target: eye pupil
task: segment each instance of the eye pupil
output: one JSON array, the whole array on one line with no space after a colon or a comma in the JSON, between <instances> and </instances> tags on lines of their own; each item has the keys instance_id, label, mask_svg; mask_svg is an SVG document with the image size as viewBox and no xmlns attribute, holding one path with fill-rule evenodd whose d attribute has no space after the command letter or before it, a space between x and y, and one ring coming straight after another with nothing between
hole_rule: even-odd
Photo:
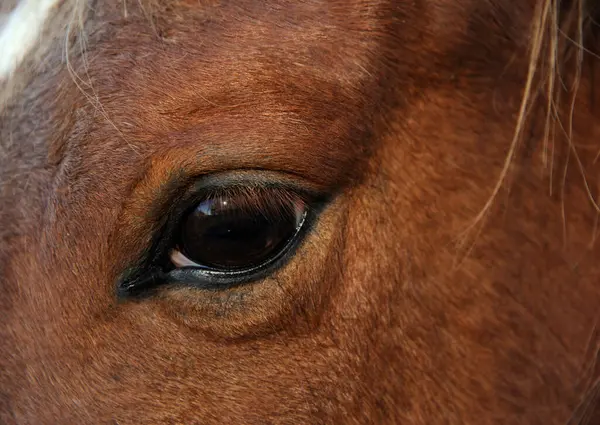
<instances>
[{"instance_id":1,"label":"eye pupil","mask_svg":"<svg viewBox=\"0 0 600 425\"><path fill-rule=\"evenodd\" d=\"M246 269L261 265L282 251L297 232L304 216L304 206L292 204L274 209L251 208L233 197L206 200L197 205L193 212L184 219L177 248L185 257L198 266L205 268L226 271Z\"/></svg>"}]
</instances>

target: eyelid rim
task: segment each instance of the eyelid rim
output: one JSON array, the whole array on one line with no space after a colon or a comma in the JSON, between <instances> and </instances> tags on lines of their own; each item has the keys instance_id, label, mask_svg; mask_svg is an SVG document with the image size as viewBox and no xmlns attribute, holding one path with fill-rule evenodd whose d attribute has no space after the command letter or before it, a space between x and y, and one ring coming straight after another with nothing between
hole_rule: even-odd
<instances>
[{"instance_id":1,"label":"eyelid rim","mask_svg":"<svg viewBox=\"0 0 600 425\"><path fill-rule=\"evenodd\" d=\"M311 231L315 220L333 195L316 191L311 185L305 186L297 182L297 176L292 177L284 173L262 170L236 170L232 172L224 172L193 178L184 178L168 198L162 200L162 209L158 208L148 219L159 216L158 224L152 231L152 242L149 248L142 253L138 261L121 275L117 284L117 294L119 298L141 295L165 284L180 284L206 290L223 290L262 279L285 263L302 243L307 233ZM301 198L307 207L301 223L291 239L278 254L259 266L239 271L223 272L186 267L174 269L168 266L169 248L173 245L175 232L185 214L199 202L206 198L208 193L232 188L236 186L247 187L257 185L263 190L274 188L287 190ZM237 274L237 279L230 277Z\"/></svg>"}]
</instances>

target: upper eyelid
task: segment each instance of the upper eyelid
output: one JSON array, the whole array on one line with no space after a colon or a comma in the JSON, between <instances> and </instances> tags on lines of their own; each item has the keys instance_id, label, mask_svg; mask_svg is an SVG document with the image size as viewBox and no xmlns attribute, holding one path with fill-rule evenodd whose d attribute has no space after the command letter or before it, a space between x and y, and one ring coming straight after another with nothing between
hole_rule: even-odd
<instances>
[{"instance_id":1,"label":"upper eyelid","mask_svg":"<svg viewBox=\"0 0 600 425\"><path fill-rule=\"evenodd\" d=\"M218 196L219 193L224 193L234 187L245 188L256 187L261 190L278 189L290 191L306 201L324 201L335 194L323 191L315 187L305 180L283 173L266 170L234 170L236 171L215 173L196 177L188 176L165 184L169 188L156 198L161 200L154 206L150 208L150 218L183 213L195 203L205 199L211 193Z\"/></svg>"},{"instance_id":2,"label":"upper eyelid","mask_svg":"<svg viewBox=\"0 0 600 425\"><path fill-rule=\"evenodd\" d=\"M196 176L180 173L164 184L163 188L159 188L154 204L149 207L151 215L164 214L166 205L173 205L175 200L179 201L189 198L194 198L194 194L211 191L216 192L236 186L242 187L257 186L264 189L271 188L278 188L290 190L300 195L309 198L328 198L331 194L331 190L324 190L297 176L268 170L253 170L243 169Z\"/></svg>"}]
</instances>

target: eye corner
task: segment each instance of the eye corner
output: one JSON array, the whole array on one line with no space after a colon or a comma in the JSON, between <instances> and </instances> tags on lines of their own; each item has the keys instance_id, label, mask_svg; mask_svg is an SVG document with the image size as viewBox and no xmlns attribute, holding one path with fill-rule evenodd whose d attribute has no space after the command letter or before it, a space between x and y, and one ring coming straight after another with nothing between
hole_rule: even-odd
<instances>
[{"instance_id":1,"label":"eye corner","mask_svg":"<svg viewBox=\"0 0 600 425\"><path fill-rule=\"evenodd\" d=\"M140 266L138 267L131 267L121 274L117 282L116 295L118 299L145 298L154 294L156 289L167 280L167 275L161 267L153 266Z\"/></svg>"}]
</instances>

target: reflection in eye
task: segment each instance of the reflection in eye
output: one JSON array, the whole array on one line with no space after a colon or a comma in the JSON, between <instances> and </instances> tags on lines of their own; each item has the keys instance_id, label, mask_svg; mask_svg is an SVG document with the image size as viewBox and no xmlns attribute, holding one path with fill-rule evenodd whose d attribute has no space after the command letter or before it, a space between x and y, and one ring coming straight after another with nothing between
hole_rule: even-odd
<instances>
[{"instance_id":1,"label":"reflection in eye","mask_svg":"<svg viewBox=\"0 0 600 425\"><path fill-rule=\"evenodd\" d=\"M236 190L223 193L201 201L182 221L175 245L170 254L170 259L175 267L191 267L222 272L233 271L237 272L258 267L281 254L289 245L303 225L306 218L308 208L303 200L291 194L280 191L258 193L248 190L244 191Z\"/></svg>"}]
</instances>

